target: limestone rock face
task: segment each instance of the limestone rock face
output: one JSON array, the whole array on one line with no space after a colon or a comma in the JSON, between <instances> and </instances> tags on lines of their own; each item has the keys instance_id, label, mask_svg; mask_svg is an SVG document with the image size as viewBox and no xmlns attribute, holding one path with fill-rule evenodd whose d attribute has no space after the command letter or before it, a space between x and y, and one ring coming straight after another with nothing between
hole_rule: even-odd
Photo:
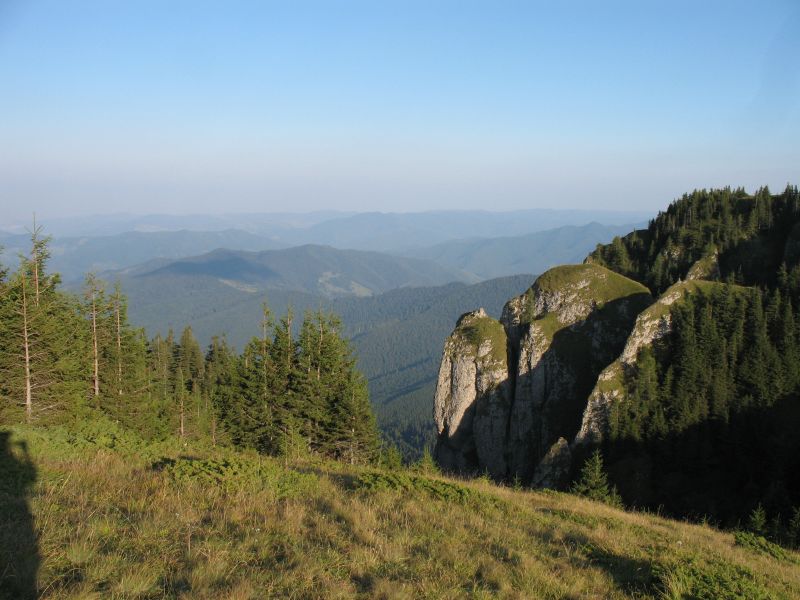
<instances>
[{"instance_id":1,"label":"limestone rock face","mask_svg":"<svg viewBox=\"0 0 800 600\"><path fill-rule=\"evenodd\" d=\"M461 316L454 333L446 340L434 401L434 416L438 435L435 458L444 470L466 473L487 470L494 477L503 477L507 468L505 461L505 437L509 414L509 393L506 337L502 326L481 309Z\"/></svg>"},{"instance_id":2,"label":"limestone rock face","mask_svg":"<svg viewBox=\"0 0 800 600\"><path fill-rule=\"evenodd\" d=\"M520 478L523 482L559 486L570 459L568 443L579 430L587 399L599 373L620 354L638 313L653 301L645 287L598 265L583 264L555 268L542 275L526 293L509 301L504 308L500 324L490 319L481 311L465 314L446 343L436 391L434 412L439 434L436 457L443 468L463 472L488 470L494 478ZM500 360L499 343L505 343L506 361ZM480 328L482 338L473 338ZM488 362L484 357L495 356Z\"/></svg>"}]
</instances>

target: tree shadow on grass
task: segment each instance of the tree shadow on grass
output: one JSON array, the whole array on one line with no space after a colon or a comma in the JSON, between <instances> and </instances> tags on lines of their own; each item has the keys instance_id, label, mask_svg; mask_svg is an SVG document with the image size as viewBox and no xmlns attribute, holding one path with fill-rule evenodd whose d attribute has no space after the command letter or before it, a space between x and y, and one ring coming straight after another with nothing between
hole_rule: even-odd
<instances>
[{"instance_id":1,"label":"tree shadow on grass","mask_svg":"<svg viewBox=\"0 0 800 600\"><path fill-rule=\"evenodd\" d=\"M10 432L0 430L0 598L25 600L38 597L37 578L40 561L37 536L28 501L30 491L36 480L36 469L29 456L26 443L12 441Z\"/></svg>"},{"instance_id":2,"label":"tree shadow on grass","mask_svg":"<svg viewBox=\"0 0 800 600\"><path fill-rule=\"evenodd\" d=\"M555 525L551 531L544 531L539 534L555 552L554 557L558 558L563 555L558 551L559 547L570 548L568 561L574 566L581 569L593 568L602 570L610 577L616 587L627 596L637 598L659 597L663 589L662 572L658 563L644 558L638 558L616 553L598 545L589 538L581 534L570 533L565 535L559 533ZM566 518L567 514L558 514L562 518Z\"/></svg>"},{"instance_id":3,"label":"tree shadow on grass","mask_svg":"<svg viewBox=\"0 0 800 600\"><path fill-rule=\"evenodd\" d=\"M636 597L657 595L661 589L659 576L653 564L649 561L620 555L601 548L591 547L587 552L590 565L602 568L614 581L617 586L625 593Z\"/></svg>"}]
</instances>

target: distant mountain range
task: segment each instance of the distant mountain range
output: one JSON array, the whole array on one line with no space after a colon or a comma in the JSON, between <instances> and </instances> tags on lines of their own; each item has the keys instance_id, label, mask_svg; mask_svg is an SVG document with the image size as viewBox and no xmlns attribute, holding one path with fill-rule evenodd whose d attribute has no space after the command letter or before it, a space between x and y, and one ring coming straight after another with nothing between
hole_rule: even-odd
<instances>
[{"instance_id":1,"label":"distant mountain range","mask_svg":"<svg viewBox=\"0 0 800 600\"><path fill-rule=\"evenodd\" d=\"M471 273L482 279L487 279L520 273L541 273L556 265L579 262L600 243L606 243L618 235L625 235L636 229L637 225L604 225L594 222L584 226L569 226L517 236L453 240L432 246L409 251L405 255L431 260L441 265ZM638 224L640 229L644 224Z\"/></svg>"},{"instance_id":2,"label":"distant mountain range","mask_svg":"<svg viewBox=\"0 0 800 600\"><path fill-rule=\"evenodd\" d=\"M155 259L175 259L203 254L216 249L259 251L279 249L311 244L332 246L339 249L371 250L433 260L443 267L471 273L482 279L522 272L540 272L552 265L576 259L619 233L628 233L633 226L619 224L643 219L643 214L594 211L555 211L533 210L502 213L463 211L400 214L370 213L343 216L336 213L315 213L307 215L257 215L229 217L129 217L127 221L121 217L88 218L84 231L112 233L104 234L63 235L59 232L80 230L79 223L70 221L56 225L50 267L68 282L82 279L86 272L124 269ZM29 241L26 233L0 233L0 246L4 247L0 261L14 265L18 253L27 251ZM157 229L158 225L184 228L177 230L116 232L121 227ZM577 219L597 217L589 226ZM45 233L54 231L48 222ZM206 227L210 230L194 230L193 227ZM215 229L224 225L237 228Z\"/></svg>"},{"instance_id":3,"label":"distant mountain range","mask_svg":"<svg viewBox=\"0 0 800 600\"><path fill-rule=\"evenodd\" d=\"M219 249L198 256L169 261L158 260L107 274L108 278L120 278L130 287L147 278L157 278L165 285L173 288L186 286L190 279L211 279L247 293L256 293L271 290L294 291L332 298L342 296L369 296L404 287L434 286L455 281L475 282L478 278L455 269L441 266L429 260L393 256L386 254L353 250L341 250L326 246L305 245L288 249L257 252Z\"/></svg>"},{"instance_id":4,"label":"distant mountain range","mask_svg":"<svg viewBox=\"0 0 800 600\"><path fill-rule=\"evenodd\" d=\"M82 279L88 271L100 272L121 269L158 258L175 259L205 253L218 248L229 248L258 251L282 247L267 238L240 230L206 231L177 230L179 231L145 232L134 231L104 236L59 237L50 243L51 255L50 266L54 272L59 272L66 282ZM0 234L0 243L4 248L3 263L13 262L18 253L27 252L29 245L29 234Z\"/></svg>"},{"instance_id":5,"label":"distant mountain range","mask_svg":"<svg viewBox=\"0 0 800 600\"><path fill-rule=\"evenodd\" d=\"M87 237L108 236L131 232L149 233L184 230L209 232L236 229L267 238L284 247L313 243L345 248L385 251L432 245L454 239L480 237L515 236L570 225L581 225L592 222L609 225L644 221L654 216L650 211L625 211L546 209L529 209L500 212L477 210L447 210L401 213L370 212L360 213L325 211L306 213L268 213L216 215L103 215L50 219L44 222L47 231L57 237ZM9 224L0 224L0 229L13 233L24 233L29 224Z\"/></svg>"}]
</instances>

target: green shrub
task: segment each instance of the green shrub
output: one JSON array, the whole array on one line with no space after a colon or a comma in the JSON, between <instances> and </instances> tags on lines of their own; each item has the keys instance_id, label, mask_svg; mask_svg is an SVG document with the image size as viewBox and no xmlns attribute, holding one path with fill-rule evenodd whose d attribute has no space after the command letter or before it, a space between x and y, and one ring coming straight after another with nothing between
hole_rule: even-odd
<instances>
[{"instance_id":1,"label":"green shrub","mask_svg":"<svg viewBox=\"0 0 800 600\"><path fill-rule=\"evenodd\" d=\"M712 562L703 562L691 556L689 559L669 568L657 567L653 570L659 575L665 598L671 599L714 600L774 600L774 598L754 576L751 571L743 567L720 561Z\"/></svg>"},{"instance_id":2,"label":"green shrub","mask_svg":"<svg viewBox=\"0 0 800 600\"><path fill-rule=\"evenodd\" d=\"M747 531L736 531L734 534L735 544L754 551L760 553L768 555L779 560L791 560L790 555L782 548L778 545L770 541L763 537Z\"/></svg>"},{"instance_id":3,"label":"green shrub","mask_svg":"<svg viewBox=\"0 0 800 600\"><path fill-rule=\"evenodd\" d=\"M482 499L480 493L470 488L451 483L402 472L366 472L359 476L355 485L356 489L369 492L390 491L420 492L438 500L462 503L462 504Z\"/></svg>"},{"instance_id":4,"label":"green shrub","mask_svg":"<svg viewBox=\"0 0 800 600\"><path fill-rule=\"evenodd\" d=\"M270 489L277 498L299 497L317 489L319 481L316 475L284 468L272 461L230 456L229 457L200 459L191 457L181 457L177 459L163 458L153 463L152 467L156 470L164 470L177 481L190 481L208 485L231 487L241 487L249 485Z\"/></svg>"}]
</instances>

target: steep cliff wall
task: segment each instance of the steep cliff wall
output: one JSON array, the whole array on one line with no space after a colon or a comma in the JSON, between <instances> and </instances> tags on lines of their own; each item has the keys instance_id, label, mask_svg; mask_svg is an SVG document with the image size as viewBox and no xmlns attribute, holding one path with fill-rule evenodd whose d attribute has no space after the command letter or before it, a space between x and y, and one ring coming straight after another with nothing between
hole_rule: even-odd
<instances>
[{"instance_id":1,"label":"steep cliff wall","mask_svg":"<svg viewBox=\"0 0 800 600\"><path fill-rule=\"evenodd\" d=\"M504 309L500 323L489 318L481 311L464 315L446 343L434 404L434 410L439 436L435 457L444 469L463 472L488 470L495 478L515 478L544 485L556 485L564 465L569 463L566 440L572 440L579 430L588 397L600 372L620 354L638 314L653 301L646 287L598 265L585 264L557 267L542 275L526 293L509 301ZM475 337L479 324L490 336Z\"/></svg>"},{"instance_id":2,"label":"steep cliff wall","mask_svg":"<svg viewBox=\"0 0 800 600\"><path fill-rule=\"evenodd\" d=\"M435 459L445 470L466 473L487 470L494 478L504 477L507 468L503 440L508 424L510 404L510 391L508 379L507 344L506 334L501 324L489 316L481 309L461 316L455 330L446 341L435 394L434 416L438 434L438 441L435 451Z\"/></svg>"}]
</instances>

